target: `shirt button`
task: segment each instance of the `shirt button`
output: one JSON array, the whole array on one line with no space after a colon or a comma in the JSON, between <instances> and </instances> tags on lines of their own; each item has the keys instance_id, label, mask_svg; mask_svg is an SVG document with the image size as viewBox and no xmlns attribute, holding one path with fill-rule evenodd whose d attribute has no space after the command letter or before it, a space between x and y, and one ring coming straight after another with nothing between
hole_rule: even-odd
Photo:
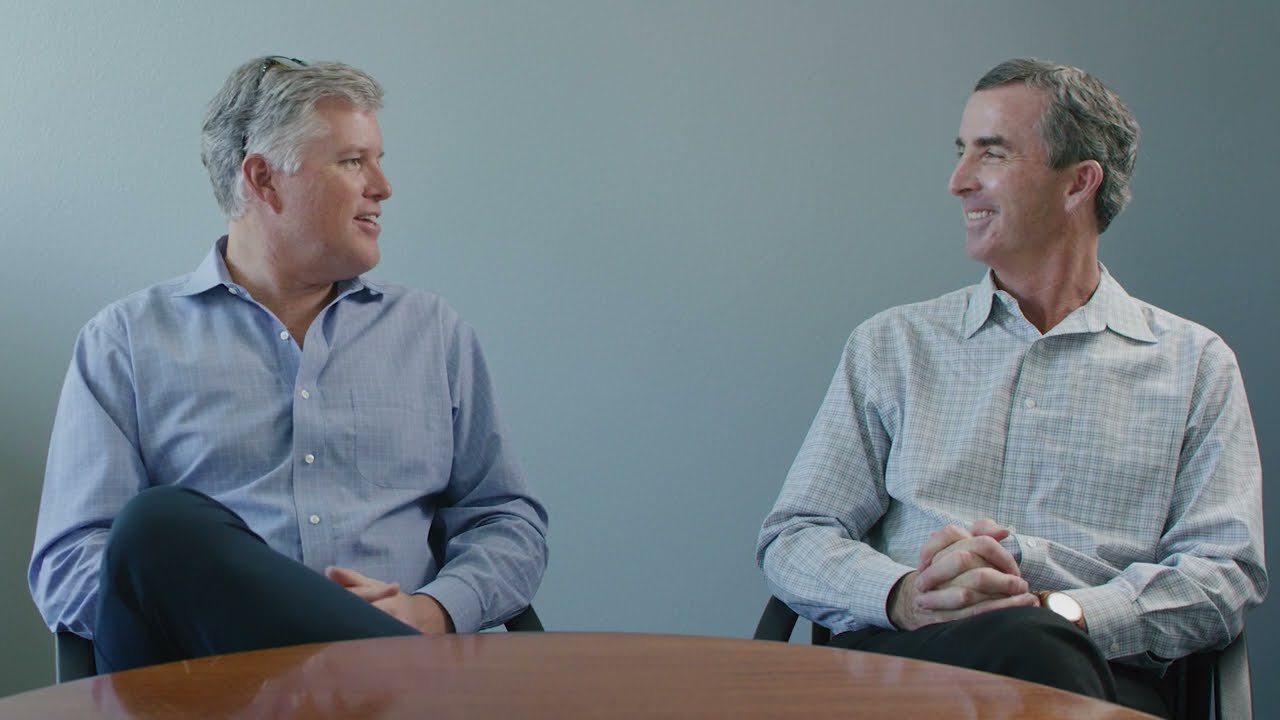
<instances>
[{"instance_id":1,"label":"shirt button","mask_svg":"<svg viewBox=\"0 0 1280 720\"><path fill-rule=\"evenodd\" d=\"M287 330L282 330L279 334L280 339L284 340L288 340L291 336Z\"/></svg>"},{"instance_id":2,"label":"shirt button","mask_svg":"<svg viewBox=\"0 0 1280 720\"><path fill-rule=\"evenodd\" d=\"M302 389L304 390L301 390L300 394L303 399L309 399L311 395L310 394L308 390Z\"/></svg>"},{"instance_id":3,"label":"shirt button","mask_svg":"<svg viewBox=\"0 0 1280 720\"><path fill-rule=\"evenodd\" d=\"M1033 548L1037 547L1037 541L1033 538L1029 538L1025 541L1028 547Z\"/></svg>"},{"instance_id":4,"label":"shirt button","mask_svg":"<svg viewBox=\"0 0 1280 720\"><path fill-rule=\"evenodd\" d=\"M228 288L227 288L229 292L230 293L234 295L238 295L238 291L239 292L237 288L232 286L228 286Z\"/></svg>"},{"instance_id":5,"label":"shirt button","mask_svg":"<svg viewBox=\"0 0 1280 720\"><path fill-rule=\"evenodd\" d=\"M304 456L304 461L308 464L312 464L315 460L315 455L309 453Z\"/></svg>"},{"instance_id":6,"label":"shirt button","mask_svg":"<svg viewBox=\"0 0 1280 720\"><path fill-rule=\"evenodd\" d=\"M309 522L314 525L319 524L321 519L318 515L312 514L309 518Z\"/></svg>"},{"instance_id":7,"label":"shirt button","mask_svg":"<svg viewBox=\"0 0 1280 720\"><path fill-rule=\"evenodd\" d=\"M1034 409L1038 403L1033 399L1029 398L1024 401L1025 407L1029 409Z\"/></svg>"},{"instance_id":8,"label":"shirt button","mask_svg":"<svg viewBox=\"0 0 1280 720\"><path fill-rule=\"evenodd\" d=\"M1110 651L1113 653L1117 653L1120 651L1120 647L1118 643L1113 643L1110 647Z\"/></svg>"}]
</instances>

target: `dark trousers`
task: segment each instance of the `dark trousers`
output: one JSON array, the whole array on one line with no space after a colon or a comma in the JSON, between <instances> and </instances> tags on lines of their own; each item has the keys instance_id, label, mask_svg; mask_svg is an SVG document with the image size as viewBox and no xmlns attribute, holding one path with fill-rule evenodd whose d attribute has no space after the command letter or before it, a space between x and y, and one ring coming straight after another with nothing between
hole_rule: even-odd
<instances>
[{"instance_id":1,"label":"dark trousers","mask_svg":"<svg viewBox=\"0 0 1280 720\"><path fill-rule=\"evenodd\" d=\"M316 572L272 550L236 513L209 497L189 489L165 486L145 490L130 502L115 519L106 546L100 580L95 641L98 672L111 672L152 664L210 655L314 642L416 634L416 630L376 608Z\"/></svg>"},{"instance_id":2,"label":"dark trousers","mask_svg":"<svg viewBox=\"0 0 1280 720\"><path fill-rule=\"evenodd\" d=\"M924 660L1004 675L1126 705L1155 715L1168 716L1169 711L1158 690L1159 680L1154 674L1110 663L1086 634L1061 617L1042 608L1022 607L990 612L963 620L926 626L913 631L898 631L870 628L835 635L830 642L832 646Z\"/></svg>"}]
</instances>

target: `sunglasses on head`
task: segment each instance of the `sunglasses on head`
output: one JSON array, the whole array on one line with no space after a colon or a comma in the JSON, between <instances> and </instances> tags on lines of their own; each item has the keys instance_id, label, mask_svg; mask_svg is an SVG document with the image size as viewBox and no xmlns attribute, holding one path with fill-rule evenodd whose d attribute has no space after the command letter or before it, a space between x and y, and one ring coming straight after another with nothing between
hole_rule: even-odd
<instances>
[{"instance_id":1,"label":"sunglasses on head","mask_svg":"<svg viewBox=\"0 0 1280 720\"><path fill-rule=\"evenodd\" d=\"M260 67L253 92L248 101L248 107L252 108L257 101L257 96L260 91L263 80L268 72L275 68L282 68L288 70L298 69L307 66L306 62L296 58L277 55L272 55L264 58ZM248 129L248 122L242 134L242 153L247 153Z\"/></svg>"}]
</instances>

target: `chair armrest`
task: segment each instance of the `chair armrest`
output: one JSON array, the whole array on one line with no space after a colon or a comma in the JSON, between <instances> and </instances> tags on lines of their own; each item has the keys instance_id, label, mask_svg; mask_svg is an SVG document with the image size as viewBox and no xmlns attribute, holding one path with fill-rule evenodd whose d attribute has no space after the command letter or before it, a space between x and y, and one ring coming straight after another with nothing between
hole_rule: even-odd
<instances>
[{"instance_id":1,"label":"chair armrest","mask_svg":"<svg viewBox=\"0 0 1280 720\"><path fill-rule=\"evenodd\" d=\"M55 634L55 683L61 683L97 675L93 643L88 639L67 631L62 631Z\"/></svg>"},{"instance_id":2,"label":"chair armrest","mask_svg":"<svg viewBox=\"0 0 1280 720\"><path fill-rule=\"evenodd\" d=\"M516 615L505 622L504 624L508 632L543 632L544 628L540 620L533 607L530 605Z\"/></svg>"},{"instance_id":3,"label":"chair armrest","mask_svg":"<svg viewBox=\"0 0 1280 720\"><path fill-rule=\"evenodd\" d=\"M798 618L798 614L778 598L771 596L761 616L754 634L753 639L788 642Z\"/></svg>"}]
</instances>

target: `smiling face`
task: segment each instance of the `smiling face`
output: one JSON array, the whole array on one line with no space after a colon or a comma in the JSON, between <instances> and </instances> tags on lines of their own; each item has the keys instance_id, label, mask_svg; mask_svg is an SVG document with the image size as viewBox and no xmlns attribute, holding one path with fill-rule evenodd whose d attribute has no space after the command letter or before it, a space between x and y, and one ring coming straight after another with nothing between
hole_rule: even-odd
<instances>
[{"instance_id":1,"label":"smiling face","mask_svg":"<svg viewBox=\"0 0 1280 720\"><path fill-rule=\"evenodd\" d=\"M338 100L322 100L316 104L315 115L324 131L303 146L298 170L291 175L277 174L273 181L280 205L274 218L272 260L280 268L303 283L326 284L354 277L374 267L381 257L378 247L380 204L391 196L391 187L381 168L382 140L375 115Z\"/></svg>"},{"instance_id":2,"label":"smiling face","mask_svg":"<svg viewBox=\"0 0 1280 720\"><path fill-rule=\"evenodd\" d=\"M961 199L966 231L966 251L969 256L993 268L1025 266L1039 262L1047 249L1060 239L1068 226L1067 199L1072 173L1051 169L1047 164L1046 150L1037 125L1047 103L1042 91L1017 82L973 93L966 105L957 139L958 160L949 184L949 191Z\"/></svg>"}]
</instances>

